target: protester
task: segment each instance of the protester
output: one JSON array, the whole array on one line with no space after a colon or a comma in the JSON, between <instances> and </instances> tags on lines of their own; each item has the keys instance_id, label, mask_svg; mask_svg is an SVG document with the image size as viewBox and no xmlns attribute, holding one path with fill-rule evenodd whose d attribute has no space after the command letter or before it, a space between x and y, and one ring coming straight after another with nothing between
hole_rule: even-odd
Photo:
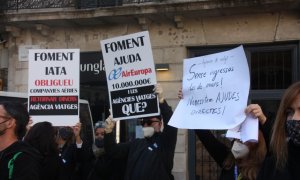
<instances>
[{"instance_id":1,"label":"protester","mask_svg":"<svg viewBox=\"0 0 300 180\"><path fill-rule=\"evenodd\" d=\"M95 142L93 146L93 151L96 157L98 157L104 154L104 136L105 132L104 130L105 126L103 121L98 121L95 125Z\"/></svg>"},{"instance_id":2,"label":"protester","mask_svg":"<svg viewBox=\"0 0 300 180\"><path fill-rule=\"evenodd\" d=\"M62 168L61 179L68 180L86 180L92 167L93 163L95 159L92 149L92 145L83 141L81 138L81 124L79 121L75 126L71 127L60 127L58 130L57 141L59 148L59 155L61 159L61 163Z\"/></svg>"},{"instance_id":3,"label":"protester","mask_svg":"<svg viewBox=\"0 0 300 180\"><path fill-rule=\"evenodd\" d=\"M273 130L271 135L270 148L271 153L267 156L264 162L263 166L258 175L257 180L264 180L268 179L277 180L293 180L300 179L300 80L290 86L285 92L281 101L277 114Z\"/></svg>"},{"instance_id":4,"label":"protester","mask_svg":"<svg viewBox=\"0 0 300 180\"><path fill-rule=\"evenodd\" d=\"M264 135L268 138L271 127L270 128L271 123L266 123L267 119L263 113L261 107L256 104L251 104L246 108L245 113L249 114L250 113L254 116L258 118L261 126L270 126L268 127L263 127L259 131L258 138L258 142L247 142L243 143L238 140L234 140L232 143L232 147L228 147L228 146L221 142L213 135L211 131L207 130L195 130L195 133L206 149L220 167L222 168L220 176L220 180L255 180L264 159L267 152L267 148L265 140ZM180 89L178 95L179 99L183 98L182 92ZM266 131L263 134L262 130Z\"/></svg>"},{"instance_id":5,"label":"protester","mask_svg":"<svg viewBox=\"0 0 300 180\"><path fill-rule=\"evenodd\" d=\"M33 125L28 132L23 140L38 150L42 154L43 158L42 162L41 179L44 180L59 180L60 174L60 160L58 154L58 147L56 141L56 133L55 129L50 122L40 122Z\"/></svg>"},{"instance_id":6,"label":"protester","mask_svg":"<svg viewBox=\"0 0 300 180\"><path fill-rule=\"evenodd\" d=\"M26 132L26 126L29 121L29 115L26 109L23 104L16 102L11 101L9 102L0 102L0 179L3 180L39 180L40 178L41 165L40 165L42 158L39 152L35 149L26 143L21 141L24 136Z\"/></svg>"},{"instance_id":7,"label":"protester","mask_svg":"<svg viewBox=\"0 0 300 180\"><path fill-rule=\"evenodd\" d=\"M161 116L159 116L144 118L143 123L142 121L145 139L136 139L129 142L116 144L112 131L116 122L110 117L106 119L105 136L104 141L105 151L110 154L114 158L123 158L127 159L127 162L124 180L170 180L174 178L171 172L173 167L173 162L174 154L177 138L177 129L168 125L168 123L173 113L171 108L163 97L163 91L160 85L157 83L155 91L158 95L160 108L161 112ZM164 128L161 133L162 125L164 123Z\"/></svg>"},{"instance_id":8,"label":"protester","mask_svg":"<svg viewBox=\"0 0 300 180\"><path fill-rule=\"evenodd\" d=\"M121 160L119 159L115 159L110 156L106 153L105 152L104 147L104 143L105 125L103 121L98 121L95 125L95 143L93 146L93 150L95 157L96 155L96 160L91 170L87 179L88 180L123 180L124 178L124 168L126 164L126 159Z\"/></svg>"}]
</instances>

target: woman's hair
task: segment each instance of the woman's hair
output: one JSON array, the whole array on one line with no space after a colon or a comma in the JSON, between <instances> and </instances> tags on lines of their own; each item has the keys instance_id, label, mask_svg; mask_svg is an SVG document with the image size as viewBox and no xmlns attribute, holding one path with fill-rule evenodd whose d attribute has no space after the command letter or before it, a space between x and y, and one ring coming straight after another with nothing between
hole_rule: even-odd
<instances>
[{"instance_id":1,"label":"woman's hair","mask_svg":"<svg viewBox=\"0 0 300 180\"><path fill-rule=\"evenodd\" d=\"M69 145L73 143L74 143L75 139L74 133L72 128L67 126L63 127L60 127L58 130L58 136L63 140L64 140L67 145Z\"/></svg>"},{"instance_id":2,"label":"woman's hair","mask_svg":"<svg viewBox=\"0 0 300 180\"><path fill-rule=\"evenodd\" d=\"M263 162L266 154L267 153L267 149L265 139L262 132L259 130L258 138L258 142L257 143L251 142L250 143L246 143L249 148L249 153L247 157L239 160L237 160L237 163L240 171L242 175L242 179L253 180L255 180Z\"/></svg>"},{"instance_id":3,"label":"woman's hair","mask_svg":"<svg viewBox=\"0 0 300 180\"><path fill-rule=\"evenodd\" d=\"M24 141L28 143L35 148L42 154L45 156L48 155L59 152L58 151L58 146L56 142L56 133L55 129L50 122L41 122L37 123L31 127L24 139Z\"/></svg>"},{"instance_id":4,"label":"woman's hair","mask_svg":"<svg viewBox=\"0 0 300 180\"><path fill-rule=\"evenodd\" d=\"M296 98L296 96L300 94L300 81L298 81L290 86L285 92L281 101L274 124L272 131L272 133L270 143L270 149L273 154L274 154L276 162L276 168L279 169L285 166L287 159L288 154L286 129L287 111L288 109Z\"/></svg>"}]
</instances>

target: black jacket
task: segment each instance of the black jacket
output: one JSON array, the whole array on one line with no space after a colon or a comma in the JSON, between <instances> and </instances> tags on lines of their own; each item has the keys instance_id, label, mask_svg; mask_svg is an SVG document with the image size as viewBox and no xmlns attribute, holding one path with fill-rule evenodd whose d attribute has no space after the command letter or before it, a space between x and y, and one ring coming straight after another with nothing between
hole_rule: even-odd
<instances>
[{"instance_id":1,"label":"black jacket","mask_svg":"<svg viewBox=\"0 0 300 180\"><path fill-rule=\"evenodd\" d=\"M210 130L195 130L195 132L199 139L202 143L210 155L221 168L222 168L219 180L234 180L235 178L235 174L239 173L238 172L234 172L235 170L235 165L228 169L223 169L223 164L226 159L231 152L231 149L221 142L212 134ZM260 128L266 141L267 145L269 140L269 135L273 124L272 122L274 121L270 120L265 122L265 124L260 126Z\"/></svg>"},{"instance_id":2,"label":"black jacket","mask_svg":"<svg viewBox=\"0 0 300 180\"><path fill-rule=\"evenodd\" d=\"M41 180L60 180L60 168L61 170L60 163L60 159L58 155L59 154L51 154L53 155L48 155L43 157L42 165L41 176Z\"/></svg>"},{"instance_id":3,"label":"black jacket","mask_svg":"<svg viewBox=\"0 0 300 180\"><path fill-rule=\"evenodd\" d=\"M173 161L175 148L177 140L177 128L172 127L167 125L171 117L173 112L170 106L169 106L165 100L164 103L160 103L160 108L164 123L164 131L161 133L155 133L152 138L140 139L136 139L130 142L117 144L115 143L113 133L106 134L104 140L105 150L114 158L120 158L122 159L127 158L127 164L125 174L125 180L169 180L174 178L171 173L173 166Z\"/></svg>"},{"instance_id":4,"label":"black jacket","mask_svg":"<svg viewBox=\"0 0 300 180\"><path fill-rule=\"evenodd\" d=\"M13 157L16 153L21 152L17 157L14 162L12 177L13 180L39 180L40 178L42 157L38 151L26 143L21 141L17 141L2 151L0 153L0 179L3 180L8 180L9 172L8 163Z\"/></svg>"},{"instance_id":5,"label":"black jacket","mask_svg":"<svg viewBox=\"0 0 300 180\"><path fill-rule=\"evenodd\" d=\"M300 147L295 145L291 142L289 142L288 145L288 155L289 153L287 165L282 169L278 170L275 166L275 161L274 156L271 155L267 156L261 169L258 175L257 180L264 180L268 179L273 180L299 180L300 178Z\"/></svg>"},{"instance_id":6,"label":"black jacket","mask_svg":"<svg viewBox=\"0 0 300 180\"><path fill-rule=\"evenodd\" d=\"M126 159L114 159L110 156L108 154L104 153L97 158L88 176L87 180L123 180L124 178L126 163Z\"/></svg>"},{"instance_id":7,"label":"black jacket","mask_svg":"<svg viewBox=\"0 0 300 180\"><path fill-rule=\"evenodd\" d=\"M94 156L90 145L84 141L81 148L77 148L77 147L76 143L72 143L68 145L66 143L60 150L60 154L59 152L60 160L60 179L67 180L86 180L93 165L93 162L95 158Z\"/></svg>"}]
</instances>

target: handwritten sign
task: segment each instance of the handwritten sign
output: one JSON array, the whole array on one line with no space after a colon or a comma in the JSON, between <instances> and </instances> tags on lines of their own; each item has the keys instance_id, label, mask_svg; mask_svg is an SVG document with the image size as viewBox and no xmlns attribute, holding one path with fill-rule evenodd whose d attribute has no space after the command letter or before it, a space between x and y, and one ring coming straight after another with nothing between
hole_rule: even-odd
<instances>
[{"instance_id":1,"label":"handwritten sign","mask_svg":"<svg viewBox=\"0 0 300 180\"><path fill-rule=\"evenodd\" d=\"M79 120L79 89L80 85L79 78L79 49L29 49L29 59L28 98L28 105L29 113L35 123L43 121L49 121L55 126L74 126Z\"/></svg>"},{"instance_id":2,"label":"handwritten sign","mask_svg":"<svg viewBox=\"0 0 300 180\"><path fill-rule=\"evenodd\" d=\"M153 90L156 83L156 76L148 30L143 32L117 37L101 41L101 45L106 71L106 75L109 94L110 106L113 118L124 119L128 119L158 115L160 112L157 97Z\"/></svg>"},{"instance_id":3,"label":"handwritten sign","mask_svg":"<svg viewBox=\"0 0 300 180\"><path fill-rule=\"evenodd\" d=\"M242 46L241 46L229 51L198 57L188 59L184 59L183 86L182 84L183 99L179 102L169 123L169 125L180 128L193 129L230 129L235 127L245 120L246 116L244 112L247 105L247 101L249 93L250 80L249 79L249 71L246 57Z\"/></svg>"}]
</instances>

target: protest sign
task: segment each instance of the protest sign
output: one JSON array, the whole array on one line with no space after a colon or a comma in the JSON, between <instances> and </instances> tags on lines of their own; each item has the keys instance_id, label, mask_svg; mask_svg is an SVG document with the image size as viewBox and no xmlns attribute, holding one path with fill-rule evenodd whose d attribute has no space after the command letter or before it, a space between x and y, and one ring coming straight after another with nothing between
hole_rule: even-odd
<instances>
[{"instance_id":1,"label":"protest sign","mask_svg":"<svg viewBox=\"0 0 300 180\"><path fill-rule=\"evenodd\" d=\"M31 49L29 52L29 59L28 96L28 105L29 113L35 123L45 121L49 121L55 126L72 126L79 122L79 89L80 85L79 78L79 49Z\"/></svg>"},{"instance_id":2,"label":"protest sign","mask_svg":"<svg viewBox=\"0 0 300 180\"><path fill-rule=\"evenodd\" d=\"M179 102L169 123L169 125L180 128L193 129L230 129L235 127L245 120L246 116L244 112L247 105L250 84L248 63L242 46L241 46L234 49L227 51L210 55L192 58L184 60L184 66L182 90L183 94L183 99Z\"/></svg>"},{"instance_id":3,"label":"protest sign","mask_svg":"<svg viewBox=\"0 0 300 180\"><path fill-rule=\"evenodd\" d=\"M128 119L159 115L159 103L156 95L153 90L156 83L156 75L154 67L153 58L150 40L148 31L142 32L103 40L100 42L105 65L107 82L109 94L110 107L113 118L124 119Z\"/></svg>"}]
</instances>

